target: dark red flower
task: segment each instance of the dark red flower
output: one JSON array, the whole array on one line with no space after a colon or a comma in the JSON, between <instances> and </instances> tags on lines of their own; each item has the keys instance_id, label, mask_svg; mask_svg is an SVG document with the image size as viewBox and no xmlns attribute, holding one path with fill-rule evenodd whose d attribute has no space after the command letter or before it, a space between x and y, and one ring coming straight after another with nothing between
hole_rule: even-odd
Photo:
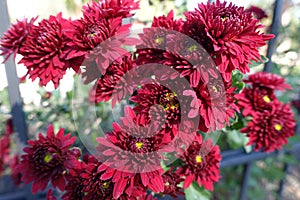
<instances>
[{"instance_id":1,"label":"dark red flower","mask_svg":"<svg viewBox=\"0 0 300 200\"><path fill-rule=\"evenodd\" d=\"M257 72L257 73L250 75L249 75L248 79L244 80L244 82L245 82L252 85L252 87L263 87L267 89L274 90L281 90L292 89L290 85L286 83L284 78L276 74L274 74L266 72Z\"/></svg>"},{"instance_id":2,"label":"dark red flower","mask_svg":"<svg viewBox=\"0 0 300 200\"><path fill-rule=\"evenodd\" d=\"M98 172L98 168L102 163L97 160L94 156L90 156L86 165L82 171L80 175L81 179L83 179L83 183L84 187L82 191L83 191L84 195L83 200L101 199L105 200L112 199L112 194L114 186L112 180L105 180L105 181L100 178L102 176L103 172Z\"/></svg>"},{"instance_id":3,"label":"dark red flower","mask_svg":"<svg viewBox=\"0 0 300 200\"><path fill-rule=\"evenodd\" d=\"M46 196L46 200L57 200L57 199L53 194L53 193L52 189L49 189Z\"/></svg>"},{"instance_id":4,"label":"dark red flower","mask_svg":"<svg viewBox=\"0 0 300 200\"><path fill-rule=\"evenodd\" d=\"M94 1L89 4L88 5L83 7L83 11L84 15L95 15L99 14L104 18L119 18L117 17L127 18L132 16L134 15L130 12L137 9L139 9L139 1L131 0L101 0L97 2L95 1Z\"/></svg>"},{"instance_id":5,"label":"dark red flower","mask_svg":"<svg viewBox=\"0 0 300 200\"><path fill-rule=\"evenodd\" d=\"M197 182L201 186L203 185L205 189L209 190L213 190L213 184L219 180L220 176L220 165L221 157L219 148L216 144L214 147L211 140L203 141L201 135L197 135L194 141L188 148L186 152L180 152L180 158L184 161L184 165L180 167L177 171L178 174L183 177L185 176L185 179L183 187L185 189L189 187L193 181Z\"/></svg>"},{"instance_id":6,"label":"dark red flower","mask_svg":"<svg viewBox=\"0 0 300 200\"><path fill-rule=\"evenodd\" d=\"M274 90L280 90L291 89L290 85L286 84L284 79L278 75L265 72L258 72L251 75L247 78L249 79L244 80L250 87L243 88L243 91L235 96L238 101L238 106L243 109L243 116L253 115L252 116L256 114L256 112L264 112L264 110L272 110L272 102L277 102L278 100L274 93Z\"/></svg>"},{"instance_id":7,"label":"dark red flower","mask_svg":"<svg viewBox=\"0 0 300 200\"><path fill-rule=\"evenodd\" d=\"M251 6L244 11L249 12L253 14L255 18L258 18L256 19L260 20L264 18L268 18L268 16L265 12L264 10L259 7L255 6Z\"/></svg>"},{"instance_id":8,"label":"dark red flower","mask_svg":"<svg viewBox=\"0 0 300 200\"><path fill-rule=\"evenodd\" d=\"M11 135L14 131L12 118L9 118L6 122L5 129L5 133L7 136Z\"/></svg>"},{"instance_id":9,"label":"dark red flower","mask_svg":"<svg viewBox=\"0 0 300 200\"><path fill-rule=\"evenodd\" d=\"M6 167L4 166L6 165L9 158L10 146L10 137L8 135L4 135L0 137L0 176L3 173Z\"/></svg>"},{"instance_id":10,"label":"dark red flower","mask_svg":"<svg viewBox=\"0 0 300 200\"><path fill-rule=\"evenodd\" d=\"M198 98L200 103L199 114L201 117L199 125L199 129L204 132L213 131L220 129L229 124L229 118L234 116L235 111L239 108L235 105L234 98L234 94L235 88L231 86L231 83L227 82L226 83L221 76L217 79L210 77L209 83L205 84L201 83L194 89Z\"/></svg>"},{"instance_id":11,"label":"dark red flower","mask_svg":"<svg viewBox=\"0 0 300 200\"><path fill-rule=\"evenodd\" d=\"M299 112L300 110L300 100L294 99L296 100L292 100L292 102L291 102L294 108L295 107Z\"/></svg>"},{"instance_id":12,"label":"dark red flower","mask_svg":"<svg viewBox=\"0 0 300 200\"><path fill-rule=\"evenodd\" d=\"M289 105L285 103L285 105L280 102L273 102L272 105L272 109L268 110L264 110L263 112L258 112L253 118L253 120L248 123L247 126L242 129L241 132L246 134L249 138L248 145L255 145L255 151L262 150L268 152L278 149L281 149L283 145L287 143L287 138L293 136L295 132L295 121L293 117L293 114Z\"/></svg>"},{"instance_id":13,"label":"dark red flower","mask_svg":"<svg viewBox=\"0 0 300 200\"><path fill-rule=\"evenodd\" d=\"M274 37L273 35L260 33L259 30L263 25L258 24L258 20L253 18L252 17L251 13L245 11L243 7L239 7L232 4L226 5L226 2L222 3L218 0L214 3L200 4L195 11L186 13L186 20L183 32L201 44L209 53L216 63L225 80L226 81L230 81L232 71L236 69L240 70L243 74L250 71L248 65L251 60L257 61L261 58L257 48L263 46L267 43L265 41Z\"/></svg>"},{"instance_id":14,"label":"dark red flower","mask_svg":"<svg viewBox=\"0 0 300 200\"><path fill-rule=\"evenodd\" d=\"M167 16L154 17L151 28L144 28L142 33L138 35L142 41L141 45L137 46L137 52L138 56L137 61L138 64L155 63L162 63L164 58L162 54L166 49L167 36L172 35L178 33L182 28L184 22L180 19L178 20L174 19L174 12L170 11Z\"/></svg>"},{"instance_id":15,"label":"dark red flower","mask_svg":"<svg viewBox=\"0 0 300 200\"><path fill-rule=\"evenodd\" d=\"M174 168L173 166L172 168L171 168L163 174L164 187L164 191L163 194L169 195L175 198L179 195L184 195L184 192L183 192L181 187L179 187L179 184L184 181L184 178L179 175L180 174L175 173Z\"/></svg>"},{"instance_id":16,"label":"dark red flower","mask_svg":"<svg viewBox=\"0 0 300 200\"><path fill-rule=\"evenodd\" d=\"M5 56L4 61L4 62L8 59L10 55L14 55L14 58L18 52L19 54L20 49L23 45L23 43L26 39L29 33L29 31L32 27L34 22L37 18L32 18L29 20L25 18L21 21L17 20L17 22L15 23L5 32L0 40L0 54L1 56Z\"/></svg>"},{"instance_id":17,"label":"dark red flower","mask_svg":"<svg viewBox=\"0 0 300 200\"><path fill-rule=\"evenodd\" d=\"M100 167L101 171L105 171L101 177L102 180L112 179L115 185L112 197L117 198L122 194L123 194L127 183L132 187L141 183L143 187L147 187L154 192L163 192L164 188L164 185L162 177L163 171L160 164L162 158L162 153L170 141L169 136L159 133L155 134L157 130L155 123L148 126L144 126L149 124L144 118L140 118L135 114L131 108L127 107L125 110L125 117L121 119L122 124L120 125L114 122L113 127L114 131L106 134L106 138L96 138L99 143L98 149L101 154L101 159L106 160ZM108 170L107 171L108 167L112 169Z\"/></svg>"},{"instance_id":18,"label":"dark red flower","mask_svg":"<svg viewBox=\"0 0 300 200\"><path fill-rule=\"evenodd\" d=\"M239 107L243 109L243 110L242 114L245 116L252 115L252 116L256 114L256 112L264 112L264 110L268 110L272 109L272 103L278 100L274 93L274 91L261 87L257 87L253 88L244 88L243 91L235 96L238 101L237 104Z\"/></svg>"},{"instance_id":19,"label":"dark red flower","mask_svg":"<svg viewBox=\"0 0 300 200\"><path fill-rule=\"evenodd\" d=\"M164 52L164 59L162 60L162 64L168 65L179 72L181 76L186 77L189 81L191 86L195 87L201 82L207 83L209 79L209 75L217 79L219 72L215 66L215 64L209 56L203 47L199 45L196 41L182 34L176 34L174 35L168 35L167 46L167 52Z\"/></svg>"},{"instance_id":20,"label":"dark red flower","mask_svg":"<svg viewBox=\"0 0 300 200\"><path fill-rule=\"evenodd\" d=\"M56 16L50 16L49 19L45 19L40 22L38 26L31 26L29 33L22 45L20 49L20 53L23 57L19 63L23 63L27 68L28 72L27 73L33 81L34 80L39 77L41 86L45 86L48 82L52 81L56 89L58 87L60 79L62 78L68 68L73 68L77 73L80 65L75 62L75 60L70 60L67 58L70 50L67 46L67 38L64 32L64 28L68 26L69 21L62 18L62 14L60 13Z\"/></svg>"},{"instance_id":21,"label":"dark red flower","mask_svg":"<svg viewBox=\"0 0 300 200\"><path fill-rule=\"evenodd\" d=\"M146 84L141 87L134 96L132 96L130 100L136 103L136 106L132 109L140 114L148 116L154 121L159 123L161 128L164 128L166 133L171 133L173 139L176 134L177 130L181 120L180 108L180 104L178 100L177 94L164 86L157 83Z\"/></svg>"},{"instance_id":22,"label":"dark red flower","mask_svg":"<svg viewBox=\"0 0 300 200\"><path fill-rule=\"evenodd\" d=\"M122 19L118 18L106 19L97 13L94 15L84 15L84 17L78 20L72 22L72 28L66 33L70 40L67 44L71 47L72 51L68 56L68 58L75 58L79 59L86 58L85 63L83 63L86 67L86 74L88 75L98 70L103 76L110 63L118 59L129 52L123 48L122 49L122 45L132 45L138 43L137 39L128 38L129 32L130 24L122 25ZM96 65L90 64L96 61ZM96 69L89 69L92 68L96 67Z\"/></svg>"},{"instance_id":23,"label":"dark red flower","mask_svg":"<svg viewBox=\"0 0 300 200\"><path fill-rule=\"evenodd\" d=\"M136 63L132 60L131 56L124 56L121 60L112 62L107 69L105 74L97 81L93 87L90 92L89 98L90 102L94 103L98 103L102 101L108 101L112 99L112 103L114 107L116 102L121 102L122 98L129 94L133 94L133 89L135 88L137 83L133 83L137 78L134 73L134 71L128 72L136 67Z\"/></svg>"},{"instance_id":24,"label":"dark red flower","mask_svg":"<svg viewBox=\"0 0 300 200\"><path fill-rule=\"evenodd\" d=\"M166 15L168 16L162 15L164 16L154 17L151 27L159 27L180 32L182 29L183 24L183 20L181 19L175 19L174 16L174 11L172 10Z\"/></svg>"},{"instance_id":25,"label":"dark red flower","mask_svg":"<svg viewBox=\"0 0 300 200\"><path fill-rule=\"evenodd\" d=\"M18 155L14 155L12 159L11 157L10 163L11 177L11 178L13 182L16 186L19 186L21 184L21 180L22 174L16 170L17 165L18 167L19 161L19 157Z\"/></svg>"},{"instance_id":26,"label":"dark red flower","mask_svg":"<svg viewBox=\"0 0 300 200\"><path fill-rule=\"evenodd\" d=\"M65 188L65 176L66 170L76 167L78 161L69 150L70 146L73 144L76 139L75 137L70 138L71 134L64 135L64 129L60 129L56 135L54 132L53 127L54 126L50 125L47 132L47 136L43 136L40 132L38 140L32 140L28 141L29 147L25 147L24 150L25 154L21 157L22 159L20 163L16 168L18 172L22 173L22 180L27 184L33 182L32 188L32 192L35 193L40 190L44 191L48 183L51 179L53 187L58 187L62 192Z\"/></svg>"}]
</instances>

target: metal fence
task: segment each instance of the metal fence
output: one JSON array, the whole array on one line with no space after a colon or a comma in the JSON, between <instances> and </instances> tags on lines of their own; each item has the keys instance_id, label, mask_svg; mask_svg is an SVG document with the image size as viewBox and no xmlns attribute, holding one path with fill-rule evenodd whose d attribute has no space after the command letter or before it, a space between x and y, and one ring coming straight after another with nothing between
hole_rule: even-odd
<instances>
[{"instance_id":1,"label":"metal fence","mask_svg":"<svg viewBox=\"0 0 300 200\"><path fill-rule=\"evenodd\" d=\"M296 155L300 153L300 143L299 143L292 146L291 148L273 152L272 153L256 152L246 153L243 149L235 150L230 150L222 152L221 168L232 167L232 166L243 165L243 178L240 190L239 199L243 200L247 199L247 192L252 168L255 161L262 160L268 157L285 154ZM22 105L23 104L19 89L19 80L17 76L15 64L12 58L10 58L5 65L8 83L8 92L11 109L11 113L13 120L14 129L19 135L20 141L26 143L27 139L27 127ZM3 186L8 190L4 193L0 193L0 200L21 200L44 199L46 193L42 192L33 196L31 193L30 185L19 188L9 188L10 182L9 177L4 177L0 182L1 190ZM0 0L0 36L9 28L10 22L7 7L6 0ZM284 0L275 0L274 12L271 29L271 33L278 34L280 26L281 13ZM276 42L276 38L269 42L267 57L271 59L267 62L264 68L264 71L271 71L272 64L271 57L274 51ZM285 180L283 178L279 184L278 196L281 198ZM296 133L300 135L300 113L298 110L298 120L296 129ZM284 169L286 175L289 168L289 164L285 164Z\"/></svg>"}]
</instances>

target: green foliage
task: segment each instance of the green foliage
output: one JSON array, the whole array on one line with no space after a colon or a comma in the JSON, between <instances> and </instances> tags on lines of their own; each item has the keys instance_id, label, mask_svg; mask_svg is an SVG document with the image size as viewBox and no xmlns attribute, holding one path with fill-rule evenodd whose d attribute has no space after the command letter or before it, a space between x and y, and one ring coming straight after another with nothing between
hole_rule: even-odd
<instances>
[{"instance_id":1,"label":"green foliage","mask_svg":"<svg viewBox=\"0 0 300 200\"><path fill-rule=\"evenodd\" d=\"M244 86L245 88L245 83L241 80L245 77L244 76L240 71L236 70L235 70L232 75L232 83L233 87L234 87L238 88L236 89L236 93L238 93L243 90Z\"/></svg>"},{"instance_id":2,"label":"green foliage","mask_svg":"<svg viewBox=\"0 0 300 200\"><path fill-rule=\"evenodd\" d=\"M204 187L199 187L199 185L197 183L193 182L190 186L189 188L188 188L184 191L186 196L186 200L209 200L211 196L211 193L203 188Z\"/></svg>"}]
</instances>

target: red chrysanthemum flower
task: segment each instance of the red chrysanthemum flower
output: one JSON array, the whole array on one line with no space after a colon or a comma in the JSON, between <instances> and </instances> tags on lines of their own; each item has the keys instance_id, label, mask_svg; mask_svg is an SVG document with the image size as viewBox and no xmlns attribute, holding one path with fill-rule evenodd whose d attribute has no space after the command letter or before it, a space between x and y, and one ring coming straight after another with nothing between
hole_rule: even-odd
<instances>
[{"instance_id":1,"label":"red chrysanthemum flower","mask_svg":"<svg viewBox=\"0 0 300 200\"><path fill-rule=\"evenodd\" d=\"M197 135L194 141L188 148L185 152L181 152L180 158L184 161L184 165L178 168L177 173L181 176L185 176L185 180L183 186L184 189L188 188L191 184L194 181L198 183L200 187L203 185L205 189L209 190L213 190L213 184L219 180L220 176L220 164L221 158L220 151L218 146L213 146L211 140L203 141L201 135Z\"/></svg>"},{"instance_id":2,"label":"red chrysanthemum flower","mask_svg":"<svg viewBox=\"0 0 300 200\"><path fill-rule=\"evenodd\" d=\"M142 114L150 117L151 119L160 124L160 127L163 128L166 133L171 133L173 139L176 134L181 120L180 108L180 104L178 100L177 94L171 91L164 86L157 83L149 83L151 84L146 84L141 87L134 96L132 96L130 100L136 103L136 106L132 109L140 114ZM154 106L158 104L158 107Z\"/></svg>"},{"instance_id":3,"label":"red chrysanthemum flower","mask_svg":"<svg viewBox=\"0 0 300 200\"><path fill-rule=\"evenodd\" d=\"M11 176L10 176L13 182L16 186L19 186L21 183L21 177L22 177L21 173L16 170L17 165L18 167L19 161L19 157L18 155L14 155L12 159L11 157L10 164Z\"/></svg>"},{"instance_id":4,"label":"red chrysanthemum flower","mask_svg":"<svg viewBox=\"0 0 300 200\"><path fill-rule=\"evenodd\" d=\"M264 46L266 43L265 41L274 37L273 35L260 33L259 30L263 25L258 24L258 20L253 18L252 17L251 13L245 11L243 7L239 7L232 4L226 5L226 2L222 3L218 0L215 3L199 4L198 9L192 12L188 12L185 14L187 19L184 26L184 33L199 42L210 54L216 63L225 80L230 82L231 78L231 74L233 70L238 69L243 73L249 72L249 66L250 60L258 61L260 58L258 47Z\"/></svg>"},{"instance_id":5,"label":"red chrysanthemum flower","mask_svg":"<svg viewBox=\"0 0 300 200\"><path fill-rule=\"evenodd\" d=\"M75 60L69 60L67 57L70 50L67 46L67 38L64 33L64 27L68 25L69 21L62 18L62 14L60 13L56 16L50 16L48 20L45 19L40 22L38 26L32 26L26 39L22 44L22 46L20 49L20 53L23 57L19 63L23 63L27 68L28 72L27 73L33 81L34 80L39 77L41 86L45 86L48 82L52 81L56 89L57 88L60 80L66 72L67 69L72 67L75 71L79 71L79 64L76 64Z\"/></svg>"},{"instance_id":6,"label":"red chrysanthemum flower","mask_svg":"<svg viewBox=\"0 0 300 200\"><path fill-rule=\"evenodd\" d=\"M5 168L6 163L7 165L8 156L9 158L10 146L10 137L7 135L2 135L4 136L0 137L0 175L4 172Z\"/></svg>"},{"instance_id":7,"label":"red chrysanthemum flower","mask_svg":"<svg viewBox=\"0 0 300 200\"><path fill-rule=\"evenodd\" d=\"M201 82L207 83L209 79L209 75L217 79L219 72L215 66L215 64L209 56L203 47L199 45L196 41L185 35L181 34L176 34L172 35L168 35L167 46L167 52L164 52L164 58L161 63L170 66L178 71L180 75L186 77L189 81L191 86L195 87Z\"/></svg>"},{"instance_id":8,"label":"red chrysanthemum flower","mask_svg":"<svg viewBox=\"0 0 300 200\"><path fill-rule=\"evenodd\" d=\"M200 118L199 129L204 132L212 131L223 128L227 124L229 124L229 118L234 116L235 111L239 108L235 105L234 98L234 94L235 88L233 88L229 82L225 82L221 76L217 79L210 77L209 83L205 84L201 83L194 89L199 100L200 104L199 112L201 119Z\"/></svg>"},{"instance_id":9,"label":"red chrysanthemum flower","mask_svg":"<svg viewBox=\"0 0 300 200\"><path fill-rule=\"evenodd\" d=\"M264 10L256 6L252 6L248 8L244 11L252 13L256 19L257 18L259 20L263 19L264 18L268 18L268 16Z\"/></svg>"},{"instance_id":10,"label":"red chrysanthemum flower","mask_svg":"<svg viewBox=\"0 0 300 200\"><path fill-rule=\"evenodd\" d=\"M238 101L237 104L240 108L244 110L242 112L243 116L253 115L252 116L256 114L256 112L264 112L264 110L268 110L272 109L272 103L279 100L277 98L275 95L273 90L266 89L261 87L256 87L254 88L244 88L243 91L235 96Z\"/></svg>"},{"instance_id":11,"label":"red chrysanthemum flower","mask_svg":"<svg viewBox=\"0 0 300 200\"><path fill-rule=\"evenodd\" d=\"M51 180L53 186L58 188L63 191L65 187L65 174L66 170L76 167L77 163L77 158L74 157L72 152L69 149L71 145L75 142L76 138L74 137L70 138L71 134L64 135L64 129L60 129L58 133L55 135L52 124L50 125L47 131L47 135L43 136L40 132L38 140L32 140L28 141L29 147L25 147L24 150L25 154L21 157L22 159L20 163L15 169L22 174L22 180L27 184L33 182L32 188L32 192L35 193L46 188L47 184Z\"/></svg>"},{"instance_id":12,"label":"red chrysanthemum flower","mask_svg":"<svg viewBox=\"0 0 300 200\"><path fill-rule=\"evenodd\" d=\"M12 118L10 118L6 121L5 130L5 134L9 136L10 135L14 132L13 123Z\"/></svg>"},{"instance_id":13,"label":"red chrysanthemum flower","mask_svg":"<svg viewBox=\"0 0 300 200\"><path fill-rule=\"evenodd\" d=\"M182 30L183 24L183 20L181 19L174 19L174 11L172 10L166 15L168 16L162 15L164 16L154 17L151 27L159 27L180 32Z\"/></svg>"},{"instance_id":14,"label":"red chrysanthemum flower","mask_svg":"<svg viewBox=\"0 0 300 200\"><path fill-rule=\"evenodd\" d=\"M21 21L17 20L17 22L12 25L4 34L0 40L0 54L1 56L5 56L4 61L4 62L8 59L10 55L14 55L14 58L18 52L19 54L20 48L21 48L29 33L29 31L32 27L34 22L37 18L33 18L28 21L29 20L25 18Z\"/></svg>"},{"instance_id":15,"label":"red chrysanthemum flower","mask_svg":"<svg viewBox=\"0 0 300 200\"><path fill-rule=\"evenodd\" d=\"M153 19L151 28L144 28L143 33L139 34L140 39L142 40L142 44L137 46L136 54L138 54L137 62L138 64L155 63L162 63L163 57L162 53L165 52L166 48L167 36L175 34L181 30L184 22L180 19L178 20L174 19L174 12L170 11L167 16L161 16Z\"/></svg>"},{"instance_id":16,"label":"red chrysanthemum flower","mask_svg":"<svg viewBox=\"0 0 300 200\"><path fill-rule=\"evenodd\" d=\"M117 198L122 194L123 194L127 183L132 186L142 184L143 187L147 187L155 192L163 192L164 188L164 185L162 177L163 171L160 164L162 158L162 153L171 140L166 133L166 135L159 133L155 134L157 130L155 123L150 126L144 126L150 123L146 122L144 118L138 118L130 107L125 108L125 117L121 118L122 126L114 122L113 127L114 131L106 134L106 138L98 138L97 140L99 143L98 149L101 153L101 159L106 160L100 167L101 171L105 171L101 178L103 180L112 179L115 185L112 197Z\"/></svg>"},{"instance_id":17,"label":"red chrysanthemum flower","mask_svg":"<svg viewBox=\"0 0 300 200\"><path fill-rule=\"evenodd\" d=\"M57 199L53 194L53 193L52 189L49 189L46 196L46 200L57 200Z\"/></svg>"},{"instance_id":18,"label":"red chrysanthemum flower","mask_svg":"<svg viewBox=\"0 0 300 200\"><path fill-rule=\"evenodd\" d=\"M139 1L131 0L101 0L97 2L95 1L94 1L86 6L83 7L83 11L84 15L95 15L99 14L104 18L116 18L120 17L125 18L133 16L132 12L131 11L139 9Z\"/></svg>"},{"instance_id":19,"label":"red chrysanthemum flower","mask_svg":"<svg viewBox=\"0 0 300 200\"><path fill-rule=\"evenodd\" d=\"M249 138L248 146L255 144L255 151L262 150L268 152L278 149L281 149L283 145L287 143L287 138L293 136L295 132L295 121L293 117L293 114L289 105L285 103L285 105L280 102L273 102L271 110L266 110L262 112L259 112L254 116L252 121L247 124L247 126L242 129L241 132L246 134Z\"/></svg>"},{"instance_id":20,"label":"red chrysanthemum flower","mask_svg":"<svg viewBox=\"0 0 300 200\"><path fill-rule=\"evenodd\" d=\"M173 198L177 198L180 195L184 195L184 192L183 192L181 187L179 187L179 184L184 181L184 178L179 175L180 174L175 173L174 168L173 166L172 168L171 168L163 174L164 187L164 191L163 194L165 195L169 195L173 197Z\"/></svg>"},{"instance_id":21,"label":"red chrysanthemum flower","mask_svg":"<svg viewBox=\"0 0 300 200\"><path fill-rule=\"evenodd\" d=\"M90 156L86 165L82 171L83 172L79 175L82 177L83 181L84 188L83 189L84 196L83 198L84 200L101 199L105 200L112 199L112 194L114 186L112 180L106 180L104 181L100 179L100 178L103 173L104 172L98 172L98 168L102 163L97 160L94 156Z\"/></svg>"},{"instance_id":22,"label":"red chrysanthemum flower","mask_svg":"<svg viewBox=\"0 0 300 200\"><path fill-rule=\"evenodd\" d=\"M278 100L274 93L274 90L280 90L291 89L290 85L286 84L284 79L278 75L265 72L258 72L251 75L244 81L251 86L246 88L240 93L235 96L238 101L238 106L243 109L243 116L253 115L252 116L256 114L256 112L262 112L265 110L272 110L272 103L278 101Z\"/></svg>"},{"instance_id":23,"label":"red chrysanthemum flower","mask_svg":"<svg viewBox=\"0 0 300 200\"><path fill-rule=\"evenodd\" d=\"M138 78L133 71L129 71L136 67L135 63L130 56L124 56L121 60L113 62L107 69L105 74L97 81L92 89L91 89L89 97L90 102L94 103L98 103L102 101L108 101L112 99L112 105L114 106L116 102L120 102L127 94L132 94L135 87L137 83L133 82Z\"/></svg>"},{"instance_id":24,"label":"red chrysanthemum flower","mask_svg":"<svg viewBox=\"0 0 300 200\"><path fill-rule=\"evenodd\" d=\"M93 73L98 70L102 74L104 74L106 70L112 62L118 59L129 52L123 48L122 49L122 45L132 45L137 44L139 40L128 37L130 33L129 29L131 25L130 24L122 25L122 18L117 18L107 19L103 17L98 13L94 15L84 15L84 17L78 20L72 22L72 27L67 33L70 40L67 44L72 48L72 52L69 54L68 58L86 58L84 65L86 65L86 74L88 75ZM90 64L96 61L96 65Z\"/></svg>"},{"instance_id":25,"label":"red chrysanthemum flower","mask_svg":"<svg viewBox=\"0 0 300 200\"><path fill-rule=\"evenodd\" d=\"M249 75L248 79L244 80L244 82L252 85L252 87L261 87L272 90L281 90L292 89L290 85L286 83L284 78L276 74L274 74L266 72L257 72L257 73L250 75Z\"/></svg>"}]
</instances>

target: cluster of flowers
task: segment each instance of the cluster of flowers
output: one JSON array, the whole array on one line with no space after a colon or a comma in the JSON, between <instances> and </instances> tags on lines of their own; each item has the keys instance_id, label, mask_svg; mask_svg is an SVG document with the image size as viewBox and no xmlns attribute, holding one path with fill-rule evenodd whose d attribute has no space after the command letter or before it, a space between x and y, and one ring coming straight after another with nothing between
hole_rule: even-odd
<instances>
[{"instance_id":1,"label":"cluster of flowers","mask_svg":"<svg viewBox=\"0 0 300 200\"><path fill-rule=\"evenodd\" d=\"M248 145L255 144L255 150L262 150L268 152L276 149L280 149L283 145L287 143L287 138L294 135L295 131L295 122L292 111L289 104L284 104L278 100L274 93L277 90L291 89L290 85L286 84L284 79L277 75L264 72L259 72L249 76L245 82L250 85L239 94L237 96L239 106L243 109L242 115L246 117L250 115L251 120L246 127L245 127L240 131L246 134L250 138Z\"/></svg>"},{"instance_id":2,"label":"cluster of flowers","mask_svg":"<svg viewBox=\"0 0 300 200\"><path fill-rule=\"evenodd\" d=\"M21 175L17 170L16 172L15 168L18 164L19 160L18 155L11 151L12 136L13 132L12 120L11 118L6 121L5 130L5 134L1 136L0 137L0 177L5 174L6 169L9 168L11 172L11 178L13 181L15 185L19 185L21 182Z\"/></svg>"},{"instance_id":3,"label":"cluster of flowers","mask_svg":"<svg viewBox=\"0 0 300 200\"><path fill-rule=\"evenodd\" d=\"M245 116L252 115L253 121L243 130L250 138L249 144L257 144L256 149L263 148L267 151L281 147L292 134L295 125L289 108L276 100L273 90L287 88L280 77L269 75L250 75L248 82L252 84L252 88L247 88L236 97L236 88L232 86L232 72L237 69L243 73L249 72L249 63L260 60L258 49L274 36L258 32L262 27L249 11L231 4L222 3L218 0L214 3L200 4L196 10L185 13L185 19L175 19L172 10L168 15L154 18L150 28L144 28L138 39L130 37L130 24L122 25L122 19L132 16L131 11L138 9L139 3L132 0L108 0L91 3L83 7L83 17L77 20L65 19L59 14L42 20L36 25L37 18L16 22L3 36L0 41L0 49L6 60L11 55L21 54L22 58L19 62L25 65L32 80L39 78L41 87L52 81L56 89L67 69L72 69L86 79L85 83L96 82L89 92L89 99L92 104L111 100L113 106L127 96L133 93L130 99L134 106L125 108L125 116L121 118L120 123L112 123L113 131L106 133L105 137L97 137L99 155L82 155L80 150L72 146L76 138L69 134L65 135L63 128L56 134L50 125L46 136L39 134L38 139L29 141L16 172L22 173L22 179L26 184L33 182L32 193L45 190L50 180L53 186L65 192L62 199L150 199L154 198L149 192L174 196L183 194L182 189L188 188L194 181L208 190L213 190L213 184L219 180L221 157L219 147L210 140L205 140L201 137L229 125L231 117L242 108ZM180 163L166 170L161 166L161 162L169 159L168 154L173 153ZM136 51L132 53L123 48L124 45L136 47ZM50 189L47 199L55 199Z\"/></svg>"}]
</instances>

